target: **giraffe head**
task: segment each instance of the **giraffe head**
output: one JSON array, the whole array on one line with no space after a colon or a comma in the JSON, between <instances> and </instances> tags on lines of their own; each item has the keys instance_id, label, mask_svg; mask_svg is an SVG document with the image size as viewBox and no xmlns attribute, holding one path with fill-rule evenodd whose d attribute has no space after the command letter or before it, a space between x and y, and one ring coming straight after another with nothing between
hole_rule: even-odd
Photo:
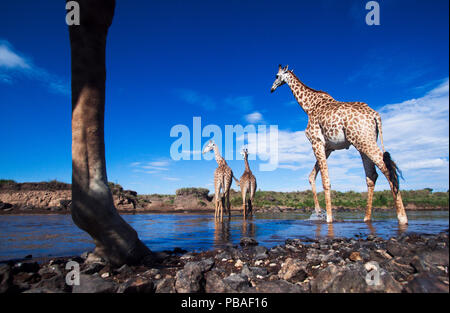
<instances>
[{"instance_id":1,"label":"giraffe head","mask_svg":"<svg viewBox=\"0 0 450 313\"><path fill-rule=\"evenodd\" d=\"M241 156L245 159L248 155L248 149L246 148L242 148L241 153L240 151Z\"/></svg>"},{"instance_id":2,"label":"giraffe head","mask_svg":"<svg viewBox=\"0 0 450 313\"><path fill-rule=\"evenodd\" d=\"M288 66L287 64L284 68L280 65L278 71L276 75L276 78L271 88L271 93L275 91L278 87L288 82L289 75Z\"/></svg>"},{"instance_id":3,"label":"giraffe head","mask_svg":"<svg viewBox=\"0 0 450 313\"><path fill-rule=\"evenodd\" d=\"M215 149L213 148L217 145L213 142L215 141L210 140L206 146L205 147L202 153L204 154Z\"/></svg>"}]
</instances>

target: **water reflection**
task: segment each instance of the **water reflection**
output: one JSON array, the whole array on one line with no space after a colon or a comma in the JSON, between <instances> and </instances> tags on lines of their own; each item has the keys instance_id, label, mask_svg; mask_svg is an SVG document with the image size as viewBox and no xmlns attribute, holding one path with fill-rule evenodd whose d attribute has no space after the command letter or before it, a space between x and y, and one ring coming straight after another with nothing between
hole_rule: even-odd
<instances>
[{"instance_id":1,"label":"water reflection","mask_svg":"<svg viewBox=\"0 0 450 313\"><path fill-rule=\"evenodd\" d=\"M247 218L243 220L242 219L242 224L241 229L242 227L241 236L242 237L248 237L255 238L255 232L256 226L254 222L253 221L253 216L251 215L252 216L247 216Z\"/></svg>"},{"instance_id":2,"label":"water reflection","mask_svg":"<svg viewBox=\"0 0 450 313\"><path fill-rule=\"evenodd\" d=\"M371 235L375 236L376 234L376 230L372 223L372 221L367 221L365 222L369 230Z\"/></svg>"},{"instance_id":3,"label":"water reflection","mask_svg":"<svg viewBox=\"0 0 450 313\"><path fill-rule=\"evenodd\" d=\"M335 237L334 230L334 224L332 223L327 223L319 221L313 221L312 223L316 224L315 232L315 236L316 238L320 238L323 237L322 234L322 228L326 229L327 232L326 237L330 238L334 238Z\"/></svg>"},{"instance_id":4,"label":"water reflection","mask_svg":"<svg viewBox=\"0 0 450 313\"><path fill-rule=\"evenodd\" d=\"M191 251L206 250L231 244L237 246L243 236L256 239L261 246L272 247L283 242L289 238L298 238L306 241L312 237L359 237L364 238L371 234L387 239L401 234L414 232L432 234L447 230L449 222L449 211L408 211L409 225L398 225L395 212L375 212L371 223L362 222L364 212L344 212L336 214L341 221L332 224L308 221L309 213L257 214L242 220L242 216L233 216L222 221L215 221L213 215L165 214L146 214L126 215L122 217L136 229L142 241L154 252L178 247ZM61 256L76 255L88 250L92 250L94 246L90 237L74 225L69 215L4 216L0 216L0 260L19 258L31 254L35 257Z\"/></svg>"},{"instance_id":5,"label":"water reflection","mask_svg":"<svg viewBox=\"0 0 450 313\"><path fill-rule=\"evenodd\" d=\"M215 219L214 220L214 246L216 247L220 247L230 242L232 242L231 238L230 227L230 219L221 220Z\"/></svg>"},{"instance_id":6,"label":"water reflection","mask_svg":"<svg viewBox=\"0 0 450 313\"><path fill-rule=\"evenodd\" d=\"M398 236L404 234L402 233L406 233L408 229L408 224L398 224L398 229L397 234Z\"/></svg>"}]
</instances>

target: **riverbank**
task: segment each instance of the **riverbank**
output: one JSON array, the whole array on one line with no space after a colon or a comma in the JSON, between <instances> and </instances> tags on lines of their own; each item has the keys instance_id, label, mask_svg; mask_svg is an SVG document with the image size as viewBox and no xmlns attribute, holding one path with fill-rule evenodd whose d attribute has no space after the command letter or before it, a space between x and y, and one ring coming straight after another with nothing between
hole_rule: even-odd
<instances>
[{"instance_id":1,"label":"riverbank","mask_svg":"<svg viewBox=\"0 0 450 313\"><path fill-rule=\"evenodd\" d=\"M339 293L356 292L386 292L390 293L411 292L449 292L449 240L447 231L436 235L409 234L391 238L387 240L370 235L366 239L326 238L308 241L289 239L284 243L269 249L259 245L254 239L243 237L239 245L197 253L187 252L177 248L171 251L157 252L144 265L114 268L93 254L87 252L73 258L55 258L40 264L31 258L27 260L15 261L0 265L0 292L16 293L20 292L35 293L59 292L70 293L88 292L97 293L174 293L195 292L218 293L228 292L249 293L314 293L335 292ZM66 284L66 276L69 271L64 268L68 261L74 261L80 264L80 286L70 286Z\"/></svg>"},{"instance_id":2,"label":"riverbank","mask_svg":"<svg viewBox=\"0 0 450 313\"><path fill-rule=\"evenodd\" d=\"M0 180L0 215L11 214L17 215L28 214L69 214L71 205L71 185L57 181L33 183L18 183L7 180ZM134 191L125 189L117 184L109 183L115 207L122 214L169 213L214 213L214 195L204 188L182 188L177 190L175 195L163 195L157 194L141 195ZM255 195L253 206L255 212L269 213L292 212L312 212L314 207L312 191L282 192L264 191L258 190ZM448 192L433 192L430 188L421 190L402 190L403 199L406 210L411 211L434 210L448 210L449 196ZM361 211L366 209L367 193L345 192L332 191L332 202L334 211L338 212ZM391 196L389 191L376 191L373 200L374 210L390 210L394 207ZM232 189L230 193L230 199L233 212L242 212L242 202L241 193ZM318 194L320 204L324 208L323 193Z\"/></svg>"}]
</instances>

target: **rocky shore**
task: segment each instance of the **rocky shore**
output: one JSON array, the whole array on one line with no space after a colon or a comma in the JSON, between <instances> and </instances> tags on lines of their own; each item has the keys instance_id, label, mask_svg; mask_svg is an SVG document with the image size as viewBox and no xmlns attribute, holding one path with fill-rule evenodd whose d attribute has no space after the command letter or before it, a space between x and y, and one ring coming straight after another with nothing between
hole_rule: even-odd
<instances>
[{"instance_id":1,"label":"rocky shore","mask_svg":"<svg viewBox=\"0 0 450 313\"><path fill-rule=\"evenodd\" d=\"M403 292L412 293L449 292L449 240L448 231L437 235L415 234L404 235L386 240L372 235L365 239L351 239L341 238L313 240L306 242L296 239L288 239L284 244L268 249L260 245L253 239L246 237L241 239L240 245L198 253L188 252L178 249L156 253L143 265L114 268L92 253L84 253L80 256L69 258L55 258L40 264L31 258L18 261L12 261L0 265L0 292L5 293L86 293L270 293L361 293L374 292L399 293ZM66 276L72 268L66 269L66 263L75 260L80 266L80 284L72 286L66 284Z\"/></svg>"}]
</instances>

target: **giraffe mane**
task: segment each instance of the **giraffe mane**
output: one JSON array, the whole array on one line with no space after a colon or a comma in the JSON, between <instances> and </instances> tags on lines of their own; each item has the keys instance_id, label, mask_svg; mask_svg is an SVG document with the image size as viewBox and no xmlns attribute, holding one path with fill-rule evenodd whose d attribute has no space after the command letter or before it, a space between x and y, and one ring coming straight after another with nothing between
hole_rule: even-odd
<instances>
[{"instance_id":1,"label":"giraffe mane","mask_svg":"<svg viewBox=\"0 0 450 313\"><path fill-rule=\"evenodd\" d=\"M297 80L306 88L314 92L321 93L325 94L331 97L331 95L327 92L321 90L317 90L310 87L303 83L293 72L293 70L290 70L287 72L291 73L293 77Z\"/></svg>"}]
</instances>

